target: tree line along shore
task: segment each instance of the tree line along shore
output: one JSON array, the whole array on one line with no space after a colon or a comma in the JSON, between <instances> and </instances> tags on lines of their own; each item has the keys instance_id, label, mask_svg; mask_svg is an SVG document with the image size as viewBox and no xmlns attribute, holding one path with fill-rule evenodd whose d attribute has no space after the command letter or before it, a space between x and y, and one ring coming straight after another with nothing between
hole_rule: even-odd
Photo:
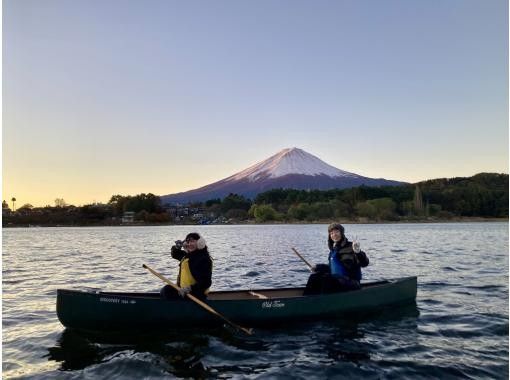
<instances>
[{"instance_id":1,"label":"tree line along shore","mask_svg":"<svg viewBox=\"0 0 510 380\"><path fill-rule=\"evenodd\" d=\"M230 194L223 198L185 204L162 204L159 197L150 193L131 196L113 195L106 204L97 203L80 206L67 205L63 199L55 199L55 206L37 207L25 204L16 209L3 200L2 215L3 227L34 226L67 226L185 224L265 223L311 223L338 220L349 223L392 222L508 220L509 188L509 174L481 173L474 176L437 179L399 186L373 187L362 186L348 189L316 190L273 189L259 194L252 200L237 194Z\"/></svg>"}]
</instances>

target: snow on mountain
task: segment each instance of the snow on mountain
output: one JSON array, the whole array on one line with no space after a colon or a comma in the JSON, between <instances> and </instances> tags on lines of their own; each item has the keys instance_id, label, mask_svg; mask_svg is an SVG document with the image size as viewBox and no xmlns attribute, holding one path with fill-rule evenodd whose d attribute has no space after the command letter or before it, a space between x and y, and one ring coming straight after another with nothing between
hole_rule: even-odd
<instances>
[{"instance_id":1,"label":"snow on mountain","mask_svg":"<svg viewBox=\"0 0 510 380\"><path fill-rule=\"evenodd\" d=\"M297 148L288 148L281 151L265 160L227 178L199 188L184 192L160 196L163 203L184 203L200 201L224 197L231 193L242 195L248 198L253 198L259 193L277 188L308 190L315 189L319 190L340 189L364 185L369 186L392 186L404 184L403 182L388 180L381 178L370 178L338 169L324 162L315 156Z\"/></svg>"},{"instance_id":2,"label":"snow on mountain","mask_svg":"<svg viewBox=\"0 0 510 380\"><path fill-rule=\"evenodd\" d=\"M355 174L338 169L324 162L317 157L298 148L288 148L281 151L267 159L248 168L232 176L225 179L225 181L232 181L239 180L246 178L251 181L255 181L261 178L276 178L291 174L300 175L308 175L313 176L322 174L331 177L360 177Z\"/></svg>"}]
</instances>

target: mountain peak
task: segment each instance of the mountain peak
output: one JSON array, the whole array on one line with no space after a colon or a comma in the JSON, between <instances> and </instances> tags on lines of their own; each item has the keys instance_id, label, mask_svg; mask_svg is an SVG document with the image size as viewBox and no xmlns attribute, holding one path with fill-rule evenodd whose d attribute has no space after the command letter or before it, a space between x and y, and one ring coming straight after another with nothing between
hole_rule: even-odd
<instances>
[{"instance_id":1,"label":"mountain peak","mask_svg":"<svg viewBox=\"0 0 510 380\"><path fill-rule=\"evenodd\" d=\"M302 149L295 147L291 147L293 148L287 148L283 149L278 153L287 153L300 152L298 151L305 152Z\"/></svg>"},{"instance_id":2,"label":"mountain peak","mask_svg":"<svg viewBox=\"0 0 510 380\"><path fill-rule=\"evenodd\" d=\"M182 203L222 198L231 193L242 195L251 199L262 192L277 188L310 189L324 190L346 188L363 185L370 186L383 186L399 185L403 182L387 180L381 178L377 179L365 177L338 169L326 163L317 157L299 148L294 147L284 149L269 158L227 178L199 188L180 193L166 195L161 197L163 203L174 202Z\"/></svg>"},{"instance_id":3,"label":"mountain peak","mask_svg":"<svg viewBox=\"0 0 510 380\"><path fill-rule=\"evenodd\" d=\"M226 179L234 181L245 179L252 181L268 178L276 178L291 174L296 175L307 175L311 176L324 175L331 177L358 177L358 175L338 169L326 163L315 156L299 148L293 147L284 149L269 158L250 167Z\"/></svg>"}]
</instances>

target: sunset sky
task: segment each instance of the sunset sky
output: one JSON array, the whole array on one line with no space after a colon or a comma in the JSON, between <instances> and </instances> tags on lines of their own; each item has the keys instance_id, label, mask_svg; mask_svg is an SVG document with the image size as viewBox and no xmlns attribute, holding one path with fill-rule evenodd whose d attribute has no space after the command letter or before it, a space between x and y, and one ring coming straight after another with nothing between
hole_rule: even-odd
<instances>
[{"instance_id":1,"label":"sunset sky","mask_svg":"<svg viewBox=\"0 0 510 380\"><path fill-rule=\"evenodd\" d=\"M508 172L508 2L504 0L463 0L433 1L405 0L271 1L71 0L3 0L3 199L17 198L18 207L28 202L35 206L53 205L57 197L76 205L108 201L112 194L131 195L150 192L161 195L188 190L225 178L286 148L298 147L343 170L366 176L414 182L439 177L470 176L480 172Z\"/></svg>"}]
</instances>

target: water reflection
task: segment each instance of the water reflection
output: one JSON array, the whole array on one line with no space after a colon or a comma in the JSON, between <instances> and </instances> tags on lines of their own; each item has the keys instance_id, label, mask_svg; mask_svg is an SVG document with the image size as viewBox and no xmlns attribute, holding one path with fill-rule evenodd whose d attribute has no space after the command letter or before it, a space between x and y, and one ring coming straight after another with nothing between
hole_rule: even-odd
<instances>
[{"instance_id":1,"label":"water reflection","mask_svg":"<svg viewBox=\"0 0 510 380\"><path fill-rule=\"evenodd\" d=\"M180 331L143 340L119 339L113 342L100 337L75 338L58 323L55 313L55 289L92 287L108 291L141 292L158 291L161 284L141 268L141 263L151 263L171 279L177 277L177 266L167 253L171 242L189 232L189 226L94 228L3 229L3 377L56 378L169 378L181 373L185 377L236 377L255 376L281 378L292 376L298 378L334 378L347 373L354 378L378 378L453 377L449 369L455 367L461 376L476 378L508 378L508 223L369 225L349 225L348 232L363 237L362 245L369 254L371 265L363 272L365 282L418 274L418 309L387 311L362 318L358 316L335 321L258 328L254 337L236 335L225 329L186 332ZM287 226L200 226L200 232L207 236L215 261L212 290L252 289L304 285L308 277L307 269L289 248L294 245L311 263L325 262L325 225L294 225ZM240 244L240 236L251 236L250 244ZM490 240L490 246L479 243Z\"/></svg>"},{"instance_id":2,"label":"water reflection","mask_svg":"<svg viewBox=\"0 0 510 380\"><path fill-rule=\"evenodd\" d=\"M65 329L59 338L55 346L48 349L47 359L52 361L61 362L61 370L73 370L82 369L90 365L101 361L101 348L96 344L92 343L87 339L69 329Z\"/></svg>"},{"instance_id":3,"label":"water reflection","mask_svg":"<svg viewBox=\"0 0 510 380\"><path fill-rule=\"evenodd\" d=\"M128 335L99 335L79 333L68 329L64 330L54 347L48 348L47 359L60 363L60 370L67 371L82 370L93 365L105 366L117 359L116 368L123 365L117 362L139 361L162 372L180 377L196 378L220 377L235 374L265 373L270 367L272 372L279 369L283 370L290 364L306 363L309 371L318 366L331 365L338 363L351 363L357 366L371 361L378 348L366 340L366 331L372 334L383 325L403 328L404 324L408 340L410 336L410 326L416 333L419 312L415 303L398 308L380 310L377 314L352 315L341 319L318 322L295 323L287 326L276 326L257 329L254 336L243 335L224 326L216 329L170 330L163 333Z\"/></svg>"},{"instance_id":4,"label":"water reflection","mask_svg":"<svg viewBox=\"0 0 510 380\"><path fill-rule=\"evenodd\" d=\"M202 352L209 344L209 337L199 332L185 335L176 333L133 335L107 335L100 336L92 334L80 333L69 329L65 329L54 347L48 348L47 359L61 363L60 370L68 371L73 370L81 370L94 364L106 363L113 360L135 358L148 361L153 365L159 366L176 375L186 377L195 377L205 373L206 369L201 362ZM138 355L148 353L153 355Z\"/></svg>"}]
</instances>

